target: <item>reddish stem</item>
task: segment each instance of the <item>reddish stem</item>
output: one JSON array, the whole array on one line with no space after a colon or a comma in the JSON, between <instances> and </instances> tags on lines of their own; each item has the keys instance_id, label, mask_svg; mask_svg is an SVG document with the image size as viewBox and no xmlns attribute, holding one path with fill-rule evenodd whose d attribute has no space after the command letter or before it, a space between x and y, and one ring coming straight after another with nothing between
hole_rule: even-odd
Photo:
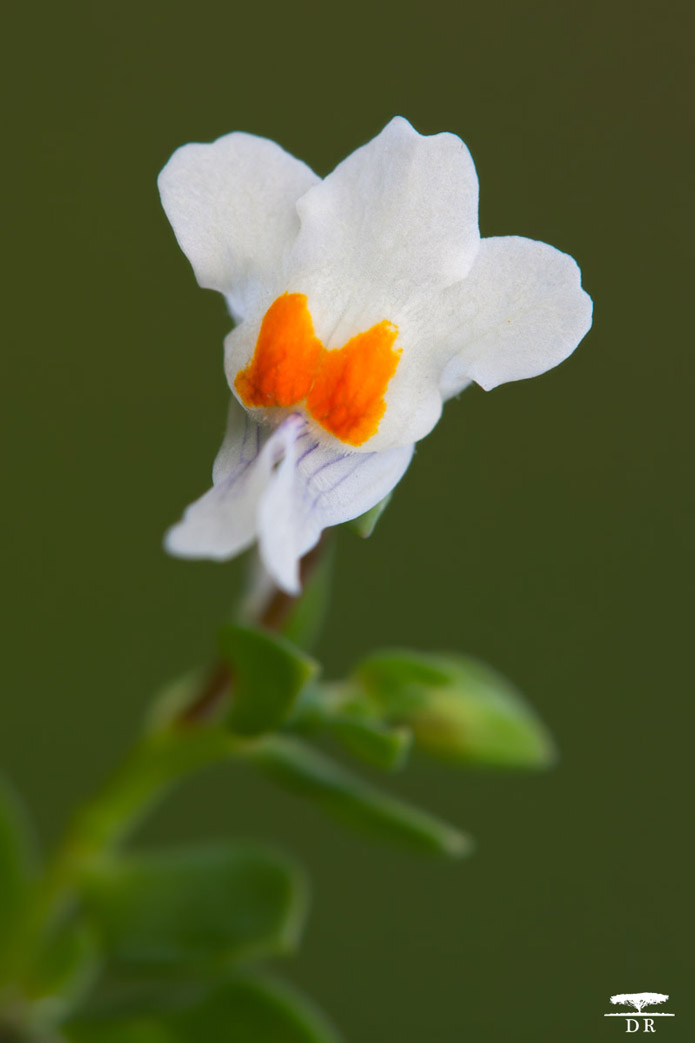
<instances>
[{"instance_id":1,"label":"reddish stem","mask_svg":"<svg viewBox=\"0 0 695 1043\"><path fill-rule=\"evenodd\" d=\"M232 696L232 671L227 664L220 662L213 666L201 688L200 693L180 714L176 722L184 727L204 723L220 715L227 706ZM285 623L291 611L301 596L292 596L278 588L274 588L258 616L258 625L273 631L280 631ZM300 561L300 582L302 589L309 580L320 562L326 542L324 536Z\"/></svg>"}]
</instances>

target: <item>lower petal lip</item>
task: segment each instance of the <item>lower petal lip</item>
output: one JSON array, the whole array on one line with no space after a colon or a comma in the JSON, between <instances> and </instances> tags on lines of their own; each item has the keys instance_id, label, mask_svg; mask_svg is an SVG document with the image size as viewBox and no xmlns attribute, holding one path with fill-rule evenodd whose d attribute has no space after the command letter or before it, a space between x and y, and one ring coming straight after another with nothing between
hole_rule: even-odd
<instances>
[{"instance_id":1,"label":"lower petal lip","mask_svg":"<svg viewBox=\"0 0 695 1043\"><path fill-rule=\"evenodd\" d=\"M306 417L296 412L288 415L275 429L259 425L233 400L231 405L228 431L215 468L215 484L206 494L188 508L182 520L167 533L166 546L170 553L189 558L228 559L248 548L257 538L264 565L281 588L292 594L299 593L299 560L317 543L323 529L357 518L383 499L403 476L412 456L413 446L376 453L345 453L314 440Z\"/></svg>"}]
</instances>

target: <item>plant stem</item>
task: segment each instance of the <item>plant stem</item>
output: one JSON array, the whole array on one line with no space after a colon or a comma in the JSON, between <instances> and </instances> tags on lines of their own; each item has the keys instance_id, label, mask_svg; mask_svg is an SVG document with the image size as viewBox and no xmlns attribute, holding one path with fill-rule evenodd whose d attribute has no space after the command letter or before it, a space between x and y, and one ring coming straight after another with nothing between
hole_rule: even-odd
<instances>
[{"instance_id":1,"label":"plant stem","mask_svg":"<svg viewBox=\"0 0 695 1043\"><path fill-rule=\"evenodd\" d=\"M34 961L53 932L69 914L76 900L84 873L94 864L110 857L175 785L204 766L233 757L247 750L251 742L224 729L221 719L233 695L233 680L230 667L219 662L211 670L197 691L167 724L141 736L122 763L100 789L74 816L62 840L38 882L30 911L18 934L11 963L13 981L22 983L30 976ZM254 616L258 624L272 630L280 630L298 599L272 587ZM300 571L303 586L318 564L325 543L322 539L313 550L302 559Z\"/></svg>"},{"instance_id":2,"label":"plant stem","mask_svg":"<svg viewBox=\"0 0 695 1043\"><path fill-rule=\"evenodd\" d=\"M84 873L97 862L105 860L116 851L147 815L180 781L206 765L233 757L245 743L219 728L201 728L193 732L171 727L166 731L143 736L112 775L98 791L74 816L63 839L38 883L31 908L18 940L14 962L15 975L22 979L30 968L35 955L72 908Z\"/></svg>"},{"instance_id":3,"label":"plant stem","mask_svg":"<svg viewBox=\"0 0 695 1043\"><path fill-rule=\"evenodd\" d=\"M222 712L232 695L232 674L227 664L219 663L213 667L201 688L199 695L181 711L178 720L184 726L197 724L214 719ZM271 587L263 603L256 609L256 622L267 629L275 631L280 631L299 599L276 587ZM300 560L300 583L303 590L321 561L328 545L325 532L316 546Z\"/></svg>"}]
</instances>

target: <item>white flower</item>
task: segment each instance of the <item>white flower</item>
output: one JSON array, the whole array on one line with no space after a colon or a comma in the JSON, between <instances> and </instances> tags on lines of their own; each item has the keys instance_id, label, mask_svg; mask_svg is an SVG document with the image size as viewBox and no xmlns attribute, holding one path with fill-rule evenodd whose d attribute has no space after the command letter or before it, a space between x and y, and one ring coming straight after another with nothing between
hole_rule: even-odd
<instances>
[{"instance_id":1,"label":"white flower","mask_svg":"<svg viewBox=\"0 0 695 1043\"><path fill-rule=\"evenodd\" d=\"M404 475L417 442L435 426L444 402L474 381L484 388L542 373L567 358L590 327L592 306L574 259L544 243L518 237L479 238L477 173L465 144L453 133L422 136L398 116L373 140L354 152L323 180L272 141L236 131L210 144L188 144L175 152L158 179L163 205L201 286L223 292L237 325L225 340L225 371L233 393L226 436L213 468L213 486L167 534L167 549L180 556L227 559L258 541L262 560L277 584L291 594L299 591L298 560L316 543L323 529L359 516L383 499Z\"/></svg>"}]
</instances>

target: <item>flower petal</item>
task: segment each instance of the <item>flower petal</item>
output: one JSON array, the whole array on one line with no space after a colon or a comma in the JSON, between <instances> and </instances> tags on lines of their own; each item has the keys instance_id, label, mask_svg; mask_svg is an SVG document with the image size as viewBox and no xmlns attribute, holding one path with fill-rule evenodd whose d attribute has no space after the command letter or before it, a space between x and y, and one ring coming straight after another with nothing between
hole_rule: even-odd
<instances>
[{"instance_id":1,"label":"flower petal","mask_svg":"<svg viewBox=\"0 0 695 1043\"><path fill-rule=\"evenodd\" d=\"M402 478L412 458L414 449L413 445L379 453L345 453L310 442L298 452L298 442L286 455L261 502L259 512L259 549L265 566L280 587L293 595L299 592L299 561L317 542L324 529L359 517L382 500Z\"/></svg>"},{"instance_id":2,"label":"flower petal","mask_svg":"<svg viewBox=\"0 0 695 1043\"><path fill-rule=\"evenodd\" d=\"M386 496L402 477L412 457L413 446L378 454L335 452L316 443L311 427L300 414L291 414L276 429L256 424L235 400L231 402L227 434L213 467L213 488L186 509L183 519L166 534L166 550L181 557L226 560L248 548L257 537L264 566L278 585L293 595L299 592L299 561L317 542L324 528L359 517Z\"/></svg>"},{"instance_id":3,"label":"flower petal","mask_svg":"<svg viewBox=\"0 0 695 1043\"><path fill-rule=\"evenodd\" d=\"M230 306L236 316L245 314L255 299L258 283L275 279L284 253L292 243L299 229L299 220L295 206L297 199L319 180L310 168L270 140L235 131L209 144L188 144L178 149L161 172L158 182L163 205L181 247L191 262L200 285L228 294Z\"/></svg>"},{"instance_id":4,"label":"flower petal","mask_svg":"<svg viewBox=\"0 0 695 1043\"><path fill-rule=\"evenodd\" d=\"M472 270L464 283L449 288L445 293L438 325L442 338L431 354L443 363L439 383L445 397L459 392L471 379L487 390L503 383L536 376L557 365L569 356L591 327L593 302L581 286L581 272L573 258L544 243L520 237L484 238Z\"/></svg>"},{"instance_id":5,"label":"flower petal","mask_svg":"<svg viewBox=\"0 0 695 1043\"><path fill-rule=\"evenodd\" d=\"M227 431L213 467L213 487L187 508L181 521L166 533L165 546L168 552L181 557L226 560L246 550L255 541L258 504L272 473L272 454L261 455L264 445L264 431L233 400L229 412Z\"/></svg>"},{"instance_id":6,"label":"flower petal","mask_svg":"<svg viewBox=\"0 0 695 1043\"><path fill-rule=\"evenodd\" d=\"M374 436L351 447L363 453L407 446L430 431L440 417L442 402L437 371L431 370L423 384L422 333L436 326L436 307L445 288L465 277L473 264L480 242L477 222L478 184L473 162L464 143L453 134L419 135L404 118L397 117L374 139L348 157L323 181L308 190L297 202L302 227L286 259L287 283L282 290L306 296L316 335L327 349L341 348L370 329L392 323L399 328L396 349L401 357L386 396L387 409ZM262 317L261 309L227 338L225 364L229 383L234 391L236 377L252 356ZM341 442L324 431L323 440L338 453ZM265 310L273 297L268 294L260 303Z\"/></svg>"},{"instance_id":7,"label":"flower petal","mask_svg":"<svg viewBox=\"0 0 695 1043\"><path fill-rule=\"evenodd\" d=\"M288 289L306 292L318 334L328 348L339 347L355 335L384 320L398 324L433 293L464 277L472 266L478 247L478 183L473 162L464 143L455 134L419 135L405 119L396 116L377 137L348 156L328 177L305 193L296 204L302 225L287 262L292 284Z\"/></svg>"},{"instance_id":8,"label":"flower petal","mask_svg":"<svg viewBox=\"0 0 695 1043\"><path fill-rule=\"evenodd\" d=\"M443 401L463 390L473 380L488 390L501 383L535 376L560 363L571 353L591 326L592 300L581 288L580 271L574 259L546 244L521 237L482 238L474 265L466 278L432 299L429 313L401 332L404 345L402 359L386 395L387 411L375 436L364 446L372 451L416 441L428 434L439 418ZM407 348L407 338L412 338L417 350Z\"/></svg>"}]
</instances>

